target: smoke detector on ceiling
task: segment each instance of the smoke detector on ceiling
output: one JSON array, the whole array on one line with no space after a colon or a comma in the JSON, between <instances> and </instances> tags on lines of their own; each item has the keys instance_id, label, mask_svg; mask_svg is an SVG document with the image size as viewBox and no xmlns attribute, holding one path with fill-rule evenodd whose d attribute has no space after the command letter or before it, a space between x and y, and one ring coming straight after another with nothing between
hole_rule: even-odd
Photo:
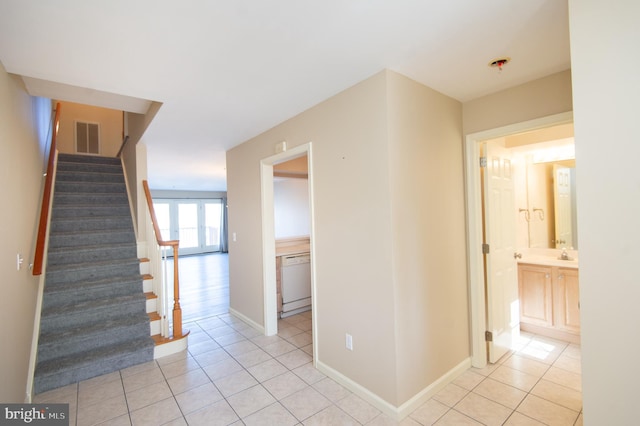
<instances>
[{"instance_id":1,"label":"smoke detector on ceiling","mask_svg":"<svg viewBox=\"0 0 640 426\"><path fill-rule=\"evenodd\" d=\"M502 67L507 64L511 61L511 58L507 57L503 57L495 59L493 61L489 62L489 66L494 68L498 68L499 71L502 71Z\"/></svg>"}]
</instances>

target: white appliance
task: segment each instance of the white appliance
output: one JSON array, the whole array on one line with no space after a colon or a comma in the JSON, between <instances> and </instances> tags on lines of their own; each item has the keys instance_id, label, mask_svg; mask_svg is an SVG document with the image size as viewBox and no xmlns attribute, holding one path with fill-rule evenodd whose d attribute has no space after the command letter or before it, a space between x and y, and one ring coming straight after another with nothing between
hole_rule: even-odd
<instances>
[{"instance_id":1,"label":"white appliance","mask_svg":"<svg viewBox=\"0 0 640 426\"><path fill-rule=\"evenodd\" d=\"M285 317L309 310L311 309L311 282L310 259L310 253L291 255L282 257L281 283L282 301L282 312L281 317Z\"/></svg>"}]
</instances>

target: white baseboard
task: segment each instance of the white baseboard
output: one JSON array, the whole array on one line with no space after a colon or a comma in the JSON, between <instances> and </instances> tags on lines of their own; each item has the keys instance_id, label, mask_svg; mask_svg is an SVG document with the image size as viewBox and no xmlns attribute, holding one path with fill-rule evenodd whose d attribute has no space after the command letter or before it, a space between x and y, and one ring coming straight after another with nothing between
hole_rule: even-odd
<instances>
[{"instance_id":1,"label":"white baseboard","mask_svg":"<svg viewBox=\"0 0 640 426\"><path fill-rule=\"evenodd\" d=\"M399 421L407 416L416 409L421 406L446 386L466 371L471 367L471 358L467 358L447 372L435 381L397 408L397 419Z\"/></svg>"},{"instance_id":2,"label":"white baseboard","mask_svg":"<svg viewBox=\"0 0 640 426\"><path fill-rule=\"evenodd\" d=\"M32 339L28 369L28 373L24 403L32 403L34 387L35 371L37 359L37 353L41 322L41 314L43 299L43 295L46 273L46 271L43 271L38 280L38 287L34 319ZM47 257L48 250L45 249L45 260Z\"/></svg>"},{"instance_id":3,"label":"white baseboard","mask_svg":"<svg viewBox=\"0 0 640 426\"><path fill-rule=\"evenodd\" d=\"M316 368L329 377L342 385L387 415L392 419L399 422L427 401L443 388L471 367L471 358L467 358L407 401L398 407L393 405L344 375L319 361L316 362Z\"/></svg>"},{"instance_id":4,"label":"white baseboard","mask_svg":"<svg viewBox=\"0 0 640 426\"><path fill-rule=\"evenodd\" d=\"M156 359L184 351L188 348L188 336L183 337L185 338L155 346L153 358Z\"/></svg>"},{"instance_id":5,"label":"white baseboard","mask_svg":"<svg viewBox=\"0 0 640 426\"><path fill-rule=\"evenodd\" d=\"M265 329L263 325L257 323L243 314L230 307L229 309L229 313L239 319L251 326L253 328L259 331L263 334L265 333Z\"/></svg>"},{"instance_id":6,"label":"white baseboard","mask_svg":"<svg viewBox=\"0 0 640 426\"><path fill-rule=\"evenodd\" d=\"M393 419L397 418L397 408L364 387L318 360L315 364L317 369L332 379L348 389L383 412Z\"/></svg>"}]
</instances>

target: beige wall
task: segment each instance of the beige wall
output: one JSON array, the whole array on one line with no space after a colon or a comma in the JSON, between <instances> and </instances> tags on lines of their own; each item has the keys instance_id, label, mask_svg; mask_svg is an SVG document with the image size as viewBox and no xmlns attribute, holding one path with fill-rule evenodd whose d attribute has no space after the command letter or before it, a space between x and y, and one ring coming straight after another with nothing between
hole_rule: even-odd
<instances>
[{"instance_id":1,"label":"beige wall","mask_svg":"<svg viewBox=\"0 0 640 426\"><path fill-rule=\"evenodd\" d=\"M275 143L286 140L289 148L313 141L315 211L316 281L318 310L316 335L319 343L319 360L390 402L396 402L393 303L389 218L390 214L386 133L385 74L381 73L295 117L267 132L229 151L227 157L229 220L229 231L237 233L237 242L229 241L230 306L258 323L263 324L262 258L259 161L274 154ZM353 352L345 350L345 333L353 334Z\"/></svg>"},{"instance_id":2,"label":"beige wall","mask_svg":"<svg viewBox=\"0 0 640 426\"><path fill-rule=\"evenodd\" d=\"M0 298L0 323L3 327L0 355L0 401L4 403L15 402L24 402L38 284L38 279L31 275L28 266L33 260L34 245L39 215L39 200L42 186L43 158L43 145L38 136L37 130L50 124L51 101L32 98L25 93L17 79L8 75L0 63L0 116L2 120L0 127L0 141L2 152L0 156L0 177L3 183L3 207L0 211L0 269L2 276L0 283L2 294ZM16 253L22 253L25 263L20 271L16 267Z\"/></svg>"},{"instance_id":3,"label":"beige wall","mask_svg":"<svg viewBox=\"0 0 640 426\"><path fill-rule=\"evenodd\" d=\"M313 164L317 308L318 361L354 381L393 406L398 407L469 356L462 177L461 126L461 104L395 73L384 71L243 144L227 153L229 216L230 232L237 232L237 241L229 243L231 307L260 324L263 320L262 259L260 204L260 160L273 154L277 143L285 139L290 148L312 141ZM353 335L354 351L345 350L345 333ZM427 183L447 179L447 189Z\"/></svg>"},{"instance_id":4,"label":"beige wall","mask_svg":"<svg viewBox=\"0 0 640 426\"><path fill-rule=\"evenodd\" d=\"M119 151L123 138L123 115L122 111L115 110L68 102L61 102L61 110L60 123L57 143L59 152L68 153L76 153L75 144L75 122L78 121L100 124L100 155L105 156L115 157Z\"/></svg>"},{"instance_id":5,"label":"beige wall","mask_svg":"<svg viewBox=\"0 0 640 426\"><path fill-rule=\"evenodd\" d=\"M552 115L572 111L571 71L567 70L558 73L464 103L463 108L463 133L466 135Z\"/></svg>"},{"instance_id":6,"label":"beige wall","mask_svg":"<svg viewBox=\"0 0 640 426\"><path fill-rule=\"evenodd\" d=\"M145 131L163 104L159 102L152 102L148 111L144 114L125 112L124 117L124 122L125 134L128 138L123 148L121 155L124 165L128 187L133 208L134 221L137 225L136 229L138 241L146 241L145 226L147 218L145 214L139 215L138 212L146 212L148 208L144 194L144 190L142 185L142 181L147 179L147 150L143 138ZM120 149L121 139L118 149Z\"/></svg>"},{"instance_id":7,"label":"beige wall","mask_svg":"<svg viewBox=\"0 0 640 426\"><path fill-rule=\"evenodd\" d=\"M391 205L393 276L397 358L398 402L402 403L455 367L469 356L469 329L466 263L466 252L462 147L462 107L460 103L401 75L390 72L388 81L389 153L391 191Z\"/></svg>"},{"instance_id":8,"label":"beige wall","mask_svg":"<svg viewBox=\"0 0 640 426\"><path fill-rule=\"evenodd\" d=\"M640 148L638 133L638 101L640 94L638 44L640 40L637 19L640 14L640 1L580 1L570 0L571 53L573 80L578 212L578 227L580 250L580 272L584 425L590 426L638 424L638 387L640 342L638 338L640 287L637 264L640 257L640 170L638 163Z\"/></svg>"}]
</instances>

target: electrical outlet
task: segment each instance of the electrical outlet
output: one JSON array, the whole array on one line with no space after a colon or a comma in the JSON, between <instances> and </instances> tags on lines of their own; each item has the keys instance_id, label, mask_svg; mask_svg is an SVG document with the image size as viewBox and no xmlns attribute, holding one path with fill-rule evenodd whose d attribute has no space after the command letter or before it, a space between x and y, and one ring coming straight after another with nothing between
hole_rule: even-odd
<instances>
[{"instance_id":1,"label":"electrical outlet","mask_svg":"<svg viewBox=\"0 0 640 426\"><path fill-rule=\"evenodd\" d=\"M346 348L349 350L353 351L353 339L351 335L347 333L346 336Z\"/></svg>"}]
</instances>

